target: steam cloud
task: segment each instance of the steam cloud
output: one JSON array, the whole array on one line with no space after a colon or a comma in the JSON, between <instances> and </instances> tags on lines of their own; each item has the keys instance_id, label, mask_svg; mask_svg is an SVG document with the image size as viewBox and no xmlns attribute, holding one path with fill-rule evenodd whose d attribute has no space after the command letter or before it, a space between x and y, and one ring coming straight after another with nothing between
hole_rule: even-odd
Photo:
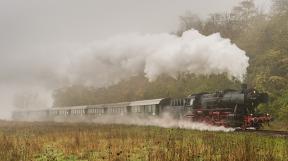
<instances>
[{"instance_id":1,"label":"steam cloud","mask_svg":"<svg viewBox=\"0 0 288 161\"><path fill-rule=\"evenodd\" d=\"M193 122L186 120L180 120L172 118L169 114L164 114L164 115L160 117L146 116L148 117L131 116L127 117L123 116L118 117L112 116L105 116L93 119L93 122L97 123L108 124L124 124L131 125L150 126L154 126L166 128L175 128L188 129L204 131L219 131L228 132L236 130L232 128L226 128L222 126L216 126L210 125L203 123L197 122Z\"/></svg>"},{"instance_id":2,"label":"steam cloud","mask_svg":"<svg viewBox=\"0 0 288 161\"><path fill-rule=\"evenodd\" d=\"M76 56L70 63L74 65L68 69L73 81L85 81L85 83L92 84L96 82L105 85L107 82L111 84L123 79L142 73L151 81L155 80L160 74L167 74L172 77L176 78L178 73L193 73L197 75L205 75L226 73L229 78L234 78L243 81L248 65L249 58L246 56L244 51L240 49L228 39L223 38L217 33L207 36L201 34L195 30L189 30L180 37L170 34L148 34L144 35L138 34L119 35L106 40L97 42L84 50L81 55Z\"/></svg>"},{"instance_id":3,"label":"steam cloud","mask_svg":"<svg viewBox=\"0 0 288 161\"><path fill-rule=\"evenodd\" d=\"M216 126L210 125L203 123L198 122L194 122L187 120L180 119L176 119L170 116L169 113L165 113L159 117L152 116L148 116L130 115L129 116L123 115L110 115L96 116L92 118L80 116L67 117L59 116L55 116L52 120L52 121L57 122L73 122L71 123L78 122L84 122L92 123L90 122L101 124L121 124L128 125L149 126L153 126L165 128L176 128L187 129L205 131L217 131L230 132L236 130L233 128L227 128L223 126ZM29 115L25 118L21 118L22 121L47 121L45 117L41 117L32 115ZM51 117L47 120L51 121Z\"/></svg>"},{"instance_id":4,"label":"steam cloud","mask_svg":"<svg viewBox=\"0 0 288 161\"><path fill-rule=\"evenodd\" d=\"M45 88L50 91L54 89L73 84L81 84L92 85L98 87L111 85L129 77L144 73L147 78L151 81L155 80L159 75L166 74L175 78L180 73L193 73L197 75L205 75L226 73L229 78L235 78L242 81L246 73L249 58L246 56L244 51L240 49L228 39L223 38L217 33L207 36L202 35L196 30L190 30L183 33L181 37L171 34L164 33L160 34L125 34L112 37L102 41L98 41L86 47L74 45L63 44L51 49L40 48L33 53L40 53L35 55L27 53L20 56L19 55L15 61L13 56L8 56L8 60L0 64L1 78L0 83L7 85L30 88L32 87ZM16 61L17 65L11 63Z\"/></svg>"}]
</instances>

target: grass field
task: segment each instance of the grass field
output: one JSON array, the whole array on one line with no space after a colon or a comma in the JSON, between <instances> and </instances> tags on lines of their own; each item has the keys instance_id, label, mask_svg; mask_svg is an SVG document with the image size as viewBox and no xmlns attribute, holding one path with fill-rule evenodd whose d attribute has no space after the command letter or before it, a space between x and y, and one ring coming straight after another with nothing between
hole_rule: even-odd
<instances>
[{"instance_id":1,"label":"grass field","mask_svg":"<svg viewBox=\"0 0 288 161\"><path fill-rule=\"evenodd\" d=\"M28 160L43 161L66 161L81 160L85 161L104 160L111 160L115 161L128 160L132 161L149 160L156 160L163 161L167 160L204 161L216 161L220 160L231 161L288 161L288 139L268 136L261 136L254 134L243 134L231 132L227 133L221 132L205 132L181 129L173 129L153 127L121 125L107 125L80 123L28 123L10 122L0 121L0 157L1 161L24 161Z\"/></svg>"}]
</instances>

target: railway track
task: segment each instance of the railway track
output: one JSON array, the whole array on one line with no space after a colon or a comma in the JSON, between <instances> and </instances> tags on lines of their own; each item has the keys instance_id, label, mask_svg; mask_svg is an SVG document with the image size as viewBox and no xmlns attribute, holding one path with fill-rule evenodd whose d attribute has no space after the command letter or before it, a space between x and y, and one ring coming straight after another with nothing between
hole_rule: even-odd
<instances>
[{"instance_id":1,"label":"railway track","mask_svg":"<svg viewBox=\"0 0 288 161\"><path fill-rule=\"evenodd\" d=\"M283 137L288 138L288 131L284 131L268 130L236 130L236 132L243 133L252 133L261 135L274 136L279 137Z\"/></svg>"}]
</instances>

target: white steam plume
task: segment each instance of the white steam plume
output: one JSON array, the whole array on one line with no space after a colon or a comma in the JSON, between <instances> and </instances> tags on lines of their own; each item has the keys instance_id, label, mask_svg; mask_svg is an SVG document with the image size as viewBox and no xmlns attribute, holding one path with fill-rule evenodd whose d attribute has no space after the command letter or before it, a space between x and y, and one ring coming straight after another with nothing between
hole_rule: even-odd
<instances>
[{"instance_id":1,"label":"white steam plume","mask_svg":"<svg viewBox=\"0 0 288 161\"><path fill-rule=\"evenodd\" d=\"M223 126L215 126L204 123L198 122L193 122L189 120L179 119L173 118L169 113L165 113L160 116L136 115L113 115L91 116L93 117L85 116L86 117L80 116L66 117L60 116L56 116L53 118L46 118L42 116L36 115L28 115L25 117L20 118L21 121L26 121L30 122L39 121L43 121L66 122L83 122L92 123L90 122L101 124L121 124L128 125L149 126L153 126L165 128L176 128L196 130L205 131L219 131L228 132L235 131L235 129L233 128L227 128Z\"/></svg>"},{"instance_id":2,"label":"white steam plume","mask_svg":"<svg viewBox=\"0 0 288 161\"><path fill-rule=\"evenodd\" d=\"M176 128L187 129L205 131L219 131L228 132L236 130L232 128L227 128L223 126L215 126L204 123L198 122L194 122L187 120L179 119L175 119L172 117L167 113L166 113L160 117L150 116L143 117L137 116L128 116L130 117L122 116L116 116L118 117L112 116L108 116L110 115L100 117L98 118L94 118L93 121L94 123L109 124L125 124L130 125L149 126L154 126L166 128Z\"/></svg>"},{"instance_id":3,"label":"white steam plume","mask_svg":"<svg viewBox=\"0 0 288 161\"><path fill-rule=\"evenodd\" d=\"M72 81L84 81L89 84L101 83L102 85L114 83L122 79L136 75L140 73L145 73L145 76L151 81L155 80L160 74L167 74L175 78L178 73L190 73L206 75L226 73L229 78L235 78L242 81L246 73L249 58L246 56L244 51L240 49L228 39L223 38L217 33L207 36L201 34L195 30L190 30L183 33L182 38L171 34L148 34L144 35L138 34L119 35L106 40L95 43L86 49L81 55L77 55L71 62L72 66L68 66L68 70L72 75Z\"/></svg>"}]
</instances>

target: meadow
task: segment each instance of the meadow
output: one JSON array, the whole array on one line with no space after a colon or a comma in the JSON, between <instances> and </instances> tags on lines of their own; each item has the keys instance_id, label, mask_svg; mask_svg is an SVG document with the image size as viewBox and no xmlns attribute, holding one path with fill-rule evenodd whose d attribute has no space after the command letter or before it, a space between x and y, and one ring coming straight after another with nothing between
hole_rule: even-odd
<instances>
[{"instance_id":1,"label":"meadow","mask_svg":"<svg viewBox=\"0 0 288 161\"><path fill-rule=\"evenodd\" d=\"M34 122L34 123L0 121L0 161L7 161L95 161L101 160L122 161L152 161L156 160L163 161L179 161L220 161L224 160L229 161L287 161L288 155L288 138L265 136L255 134L228 132L217 132L199 131L173 128L163 128L148 126L120 125L107 124L71 123Z\"/></svg>"}]
</instances>

